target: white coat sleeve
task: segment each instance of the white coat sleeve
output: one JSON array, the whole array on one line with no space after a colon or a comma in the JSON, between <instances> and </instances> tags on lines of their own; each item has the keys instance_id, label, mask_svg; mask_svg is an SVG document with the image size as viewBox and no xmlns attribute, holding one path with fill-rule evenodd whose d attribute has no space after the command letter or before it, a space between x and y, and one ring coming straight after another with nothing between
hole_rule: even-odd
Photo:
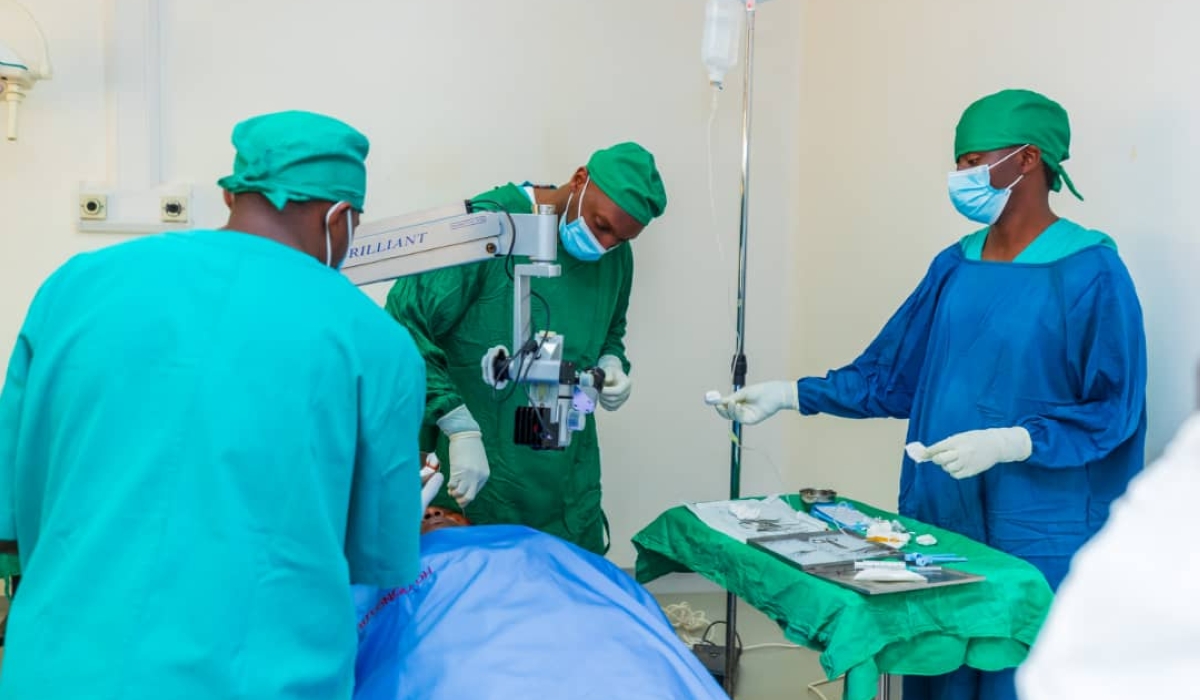
<instances>
[{"instance_id":1,"label":"white coat sleeve","mask_svg":"<svg viewBox=\"0 0 1200 700\"><path fill-rule=\"evenodd\" d=\"M1126 700L1137 697L1182 697L1180 693L1195 687L1196 654L1200 646L1200 606L1195 605L1195 592L1200 586L1200 558L1192 552L1196 504L1200 495L1200 416L1188 418L1161 458L1132 481L1126 494L1114 504L1108 523L1076 556L1030 656L1018 673L1018 689L1021 700L1056 700L1070 698Z\"/></svg>"}]
</instances>

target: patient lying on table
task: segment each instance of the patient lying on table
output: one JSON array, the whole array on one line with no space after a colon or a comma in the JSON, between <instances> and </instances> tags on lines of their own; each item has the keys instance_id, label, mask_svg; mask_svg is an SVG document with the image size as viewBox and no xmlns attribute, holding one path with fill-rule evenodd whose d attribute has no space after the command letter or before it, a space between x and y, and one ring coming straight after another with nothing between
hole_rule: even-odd
<instances>
[{"instance_id":1,"label":"patient lying on table","mask_svg":"<svg viewBox=\"0 0 1200 700\"><path fill-rule=\"evenodd\" d=\"M469 526L461 515L429 507L422 525L421 575L413 585L391 590L357 586L354 591L359 623L359 647L356 665L355 700L563 698L696 698L701 700L728 698L692 653L679 641L652 595L608 561L550 535L520 526Z\"/></svg>"}]
</instances>

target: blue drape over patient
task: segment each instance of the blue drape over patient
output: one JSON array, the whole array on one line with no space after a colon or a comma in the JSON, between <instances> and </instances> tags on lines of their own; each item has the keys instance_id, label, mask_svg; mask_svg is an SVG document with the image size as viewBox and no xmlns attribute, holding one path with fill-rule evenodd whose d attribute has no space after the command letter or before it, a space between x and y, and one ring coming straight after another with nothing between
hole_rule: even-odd
<instances>
[{"instance_id":1,"label":"blue drape over patient","mask_svg":"<svg viewBox=\"0 0 1200 700\"><path fill-rule=\"evenodd\" d=\"M727 698L691 651L680 642L652 596L615 565L564 541L525 527L497 525L445 528L422 537L421 575L411 587L387 590L358 585L354 591L359 621L359 652L356 668L356 700L564 698L621 698L625 700L676 698Z\"/></svg>"}]
</instances>

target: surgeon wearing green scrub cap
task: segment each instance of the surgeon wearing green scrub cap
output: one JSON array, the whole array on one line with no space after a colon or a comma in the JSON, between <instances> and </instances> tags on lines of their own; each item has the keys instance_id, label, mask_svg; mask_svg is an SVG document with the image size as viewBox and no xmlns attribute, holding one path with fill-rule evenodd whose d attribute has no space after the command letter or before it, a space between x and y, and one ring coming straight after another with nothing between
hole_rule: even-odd
<instances>
[{"instance_id":1,"label":"surgeon wearing green scrub cap","mask_svg":"<svg viewBox=\"0 0 1200 700\"><path fill-rule=\"evenodd\" d=\"M856 418L908 418L907 440L895 450L900 466L899 513L958 533L1022 559L1038 569L1052 590L1064 579L1073 555L1104 525L1110 506L1143 467L1146 429L1146 344L1141 307L1133 281L1109 236L1055 215L1050 194L1063 188L1079 196L1064 164L1069 158L1070 130L1066 110L1045 96L1028 90L1006 90L977 99L962 113L954 137L955 170L948 174L949 200L957 212L983 227L953 243L935 257L922 280L864 351L851 363L822 375L756 384L721 400L716 407L723 418L757 424L782 410ZM904 700L1016 700L1012 668L985 671L966 666L943 676L905 676ZM947 651L947 660L972 662L965 646Z\"/></svg>"},{"instance_id":2,"label":"surgeon wearing green scrub cap","mask_svg":"<svg viewBox=\"0 0 1200 700\"><path fill-rule=\"evenodd\" d=\"M308 112L292 111L270 114L246 120L235 127L232 139L237 150L232 173L217 182L224 190L225 203L231 208L230 228L253 231L306 252L331 267L339 267L347 252L364 203L366 180L365 160L370 146L365 136L340 121Z\"/></svg>"},{"instance_id":3,"label":"surgeon wearing green scrub cap","mask_svg":"<svg viewBox=\"0 0 1200 700\"><path fill-rule=\"evenodd\" d=\"M528 402L523 391L500 397L481 379L480 360L493 346L511 344L512 286L503 258L474 265L441 270L398 280L388 296L386 309L411 332L427 364L428 383L425 444L451 465L447 488L436 503L465 509L473 523L521 523L560 537L595 552L607 551L607 525L601 507L601 472L595 418L591 416L564 451L537 451L513 444L515 408ZM633 275L633 240L666 209L667 196L653 155L640 145L626 142L598 151L560 187L508 183L473 198L476 207L525 214L536 212L538 205L552 205L559 216L559 255L562 277L533 279L532 288L548 305L550 329L566 337L565 358L581 367L600 366L607 377L599 402L607 410L617 410L629 397L632 385L625 345L626 317ZM532 307L536 319L548 311L535 299Z\"/></svg>"},{"instance_id":4,"label":"surgeon wearing green scrub cap","mask_svg":"<svg viewBox=\"0 0 1200 700\"><path fill-rule=\"evenodd\" d=\"M1070 129L1067 114L1060 104L1029 90L1005 90L974 101L963 113L955 131L954 153L957 169L949 178L950 198L955 208L969 220L988 226L964 240L964 250L970 259L1031 262L1052 260L1089 245L1115 246L1109 237L1094 230L1066 236L1050 226L1059 219L1051 209L1047 193L1060 191L1064 184L1075 197L1082 200L1063 164L1069 159Z\"/></svg>"},{"instance_id":5,"label":"surgeon wearing green scrub cap","mask_svg":"<svg viewBox=\"0 0 1200 700\"><path fill-rule=\"evenodd\" d=\"M329 117L303 111L253 117L233 129L234 171L220 181L232 210L227 227L148 237L73 257L41 286L25 318L0 397L0 540L16 540L24 576L9 618L0 698L275 698L285 700L350 700L357 644L351 583L404 586L416 579L421 507L417 441L424 404L424 364L408 334L334 268L344 255L365 194L368 141L356 129Z\"/></svg>"}]
</instances>

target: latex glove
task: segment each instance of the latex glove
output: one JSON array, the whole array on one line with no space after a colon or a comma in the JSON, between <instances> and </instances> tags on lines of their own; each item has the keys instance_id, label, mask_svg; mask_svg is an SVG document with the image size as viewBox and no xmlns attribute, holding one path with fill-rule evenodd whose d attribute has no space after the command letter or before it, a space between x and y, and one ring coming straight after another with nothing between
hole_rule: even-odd
<instances>
[{"instance_id":1,"label":"latex glove","mask_svg":"<svg viewBox=\"0 0 1200 700\"><path fill-rule=\"evenodd\" d=\"M783 409L799 410L797 381L772 381L749 386L719 400L714 406L716 410L723 418L747 425L752 425L764 421Z\"/></svg>"},{"instance_id":2,"label":"latex glove","mask_svg":"<svg viewBox=\"0 0 1200 700\"><path fill-rule=\"evenodd\" d=\"M445 477L440 472L440 462L435 453L429 453L425 458L420 474L422 487L421 497L422 503L422 513L428 507L440 489Z\"/></svg>"},{"instance_id":3,"label":"latex glove","mask_svg":"<svg viewBox=\"0 0 1200 700\"><path fill-rule=\"evenodd\" d=\"M956 434L927 448L927 456L955 479L963 479L980 474L1000 463L1021 462L1028 459L1033 451L1030 433L1023 427L1011 427L967 431Z\"/></svg>"},{"instance_id":4,"label":"latex glove","mask_svg":"<svg viewBox=\"0 0 1200 700\"><path fill-rule=\"evenodd\" d=\"M490 348L481 360L481 367L484 383L498 390L504 389L508 383L507 379L497 381L495 367L495 359L498 357L505 358L509 356L507 348L498 345Z\"/></svg>"},{"instance_id":5,"label":"latex glove","mask_svg":"<svg viewBox=\"0 0 1200 700\"><path fill-rule=\"evenodd\" d=\"M489 478L490 470L480 428L464 404L446 414L438 422L438 426L449 438L450 477L448 483L448 492L458 503L460 508L464 508L474 500Z\"/></svg>"},{"instance_id":6,"label":"latex glove","mask_svg":"<svg viewBox=\"0 0 1200 700\"><path fill-rule=\"evenodd\" d=\"M623 364L619 358L611 355L602 356L597 365L605 374L604 386L599 396L599 401L602 407L609 411L615 411L625 403L631 393L632 381L624 371Z\"/></svg>"}]
</instances>

